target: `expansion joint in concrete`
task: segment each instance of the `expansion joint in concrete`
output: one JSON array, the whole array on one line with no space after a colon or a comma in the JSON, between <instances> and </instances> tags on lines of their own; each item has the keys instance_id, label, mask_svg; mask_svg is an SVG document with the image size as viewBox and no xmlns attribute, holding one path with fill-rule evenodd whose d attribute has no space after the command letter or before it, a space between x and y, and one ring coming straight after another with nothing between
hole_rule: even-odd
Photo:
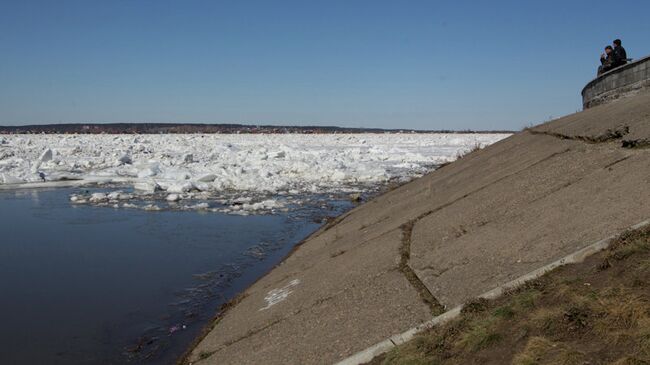
<instances>
[{"instance_id":1,"label":"expansion joint in concrete","mask_svg":"<svg viewBox=\"0 0 650 365\"><path fill-rule=\"evenodd\" d=\"M445 309L433 295L409 265L411 240L412 231L416 220L411 220L401 226L402 234L400 249L400 258L399 269L413 287L418 293L421 299L429 308L433 315L438 315L444 312Z\"/></svg>"},{"instance_id":2,"label":"expansion joint in concrete","mask_svg":"<svg viewBox=\"0 0 650 365\"><path fill-rule=\"evenodd\" d=\"M570 140L583 142L592 144L605 143L611 142L619 140L629 133L629 126L620 126L613 129L609 129L603 133L598 135L590 136L568 135L563 134L554 132L546 131L540 131L532 129L527 130L532 134L537 135L545 135L564 140Z\"/></svg>"},{"instance_id":3,"label":"expansion joint in concrete","mask_svg":"<svg viewBox=\"0 0 650 365\"><path fill-rule=\"evenodd\" d=\"M493 181L455 199L423 213L400 226L402 233L402 239L400 247L400 258L399 269L418 293L423 301L430 309L432 314L436 315L444 312L445 308L435 297L410 266L410 260L412 236L413 229L416 223L430 215L442 210L469 196L478 192L490 186L513 176L525 170L557 156L567 152L571 149L565 149L554 153L520 170L507 175Z\"/></svg>"}]
</instances>

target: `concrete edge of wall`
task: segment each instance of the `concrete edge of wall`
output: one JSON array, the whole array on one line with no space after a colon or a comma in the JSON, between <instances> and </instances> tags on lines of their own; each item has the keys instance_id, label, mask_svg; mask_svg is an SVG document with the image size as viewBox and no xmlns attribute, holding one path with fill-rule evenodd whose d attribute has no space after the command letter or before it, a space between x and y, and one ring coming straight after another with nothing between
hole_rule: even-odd
<instances>
[{"instance_id":1,"label":"concrete edge of wall","mask_svg":"<svg viewBox=\"0 0 650 365\"><path fill-rule=\"evenodd\" d=\"M624 97L628 97L633 96L642 91L646 89L650 89L650 79L646 79L618 88L604 92L598 95L598 96L587 101L583 101L583 109L586 109L607 103Z\"/></svg>"},{"instance_id":2,"label":"concrete edge of wall","mask_svg":"<svg viewBox=\"0 0 650 365\"><path fill-rule=\"evenodd\" d=\"M629 96L641 90L650 86L650 77L647 69L650 69L650 55L644 57L609 71L597 77L586 84L581 93L583 101L583 108L587 109L594 106L606 103L619 98ZM605 88L605 90L598 90Z\"/></svg>"},{"instance_id":3,"label":"concrete edge of wall","mask_svg":"<svg viewBox=\"0 0 650 365\"><path fill-rule=\"evenodd\" d=\"M423 331L445 323L459 316L461 312L462 304L430 320L412 328L400 334L394 335L335 364L336 365L359 365L370 361L377 356L388 352L393 348L410 340ZM573 253L540 268L521 276L518 278L493 289L478 296L479 298L494 299L500 296L508 291L516 288L527 282L538 278L550 271L558 267L569 264L582 262L588 257L601 251L606 250L617 235L613 235L589 245ZM650 225L650 220L645 220L626 229L629 230L635 230Z\"/></svg>"}]
</instances>

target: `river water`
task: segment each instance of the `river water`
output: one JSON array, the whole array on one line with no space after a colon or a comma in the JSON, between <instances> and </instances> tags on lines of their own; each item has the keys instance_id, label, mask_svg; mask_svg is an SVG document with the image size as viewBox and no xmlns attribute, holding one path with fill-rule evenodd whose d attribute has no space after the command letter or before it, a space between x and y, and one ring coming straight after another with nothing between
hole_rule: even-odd
<instances>
[{"instance_id":1,"label":"river water","mask_svg":"<svg viewBox=\"0 0 650 365\"><path fill-rule=\"evenodd\" d=\"M72 205L68 199L80 189L63 188L52 190L21 190L0 193L0 364L173 364L223 304L281 261L293 246L317 228L325 217L338 215L351 207L351 203L327 197L314 197L315 204L271 215L240 216L192 211L168 210L154 212L137 209L117 209L88 205Z\"/></svg>"}]
</instances>

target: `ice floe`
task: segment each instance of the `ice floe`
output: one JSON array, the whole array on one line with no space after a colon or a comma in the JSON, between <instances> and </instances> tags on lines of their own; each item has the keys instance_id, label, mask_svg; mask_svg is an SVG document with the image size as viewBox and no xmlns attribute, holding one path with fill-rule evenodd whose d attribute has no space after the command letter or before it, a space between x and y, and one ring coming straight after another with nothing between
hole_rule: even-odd
<instances>
[{"instance_id":1,"label":"ice floe","mask_svg":"<svg viewBox=\"0 0 650 365\"><path fill-rule=\"evenodd\" d=\"M70 198L76 204L87 203L128 208L136 206L149 210L160 210L167 204L173 204L180 209L218 210L236 214L283 209L292 204L290 197L310 194L355 193L392 180L404 181L417 177L475 147L488 145L508 136L503 134L275 134L270 135L166 134L158 135L3 135L0 145L0 187L20 186L31 183L51 184L74 179L78 186L112 183L124 190L99 193L80 193ZM146 205L134 205L131 200L144 198ZM219 199L219 205L201 200Z\"/></svg>"}]
</instances>

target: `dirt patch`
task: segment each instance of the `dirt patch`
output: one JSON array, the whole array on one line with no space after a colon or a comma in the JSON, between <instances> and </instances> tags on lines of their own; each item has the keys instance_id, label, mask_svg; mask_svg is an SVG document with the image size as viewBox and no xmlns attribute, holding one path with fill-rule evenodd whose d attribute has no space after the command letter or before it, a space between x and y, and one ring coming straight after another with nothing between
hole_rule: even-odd
<instances>
[{"instance_id":1,"label":"dirt patch","mask_svg":"<svg viewBox=\"0 0 650 365\"><path fill-rule=\"evenodd\" d=\"M641 148L649 148L650 146L650 139L639 139L633 140L629 139L631 140L623 140L622 145L623 148L628 148L632 149Z\"/></svg>"},{"instance_id":2,"label":"dirt patch","mask_svg":"<svg viewBox=\"0 0 650 365\"><path fill-rule=\"evenodd\" d=\"M517 365L570 364L650 364L650 227L624 233L614 241L608 250L592 256L582 263L561 267L495 300L474 300L466 304L459 318L443 326L434 328L419 335L413 340L370 362L374 365L404 364L413 365L436 364L509 364Z\"/></svg>"}]
</instances>

